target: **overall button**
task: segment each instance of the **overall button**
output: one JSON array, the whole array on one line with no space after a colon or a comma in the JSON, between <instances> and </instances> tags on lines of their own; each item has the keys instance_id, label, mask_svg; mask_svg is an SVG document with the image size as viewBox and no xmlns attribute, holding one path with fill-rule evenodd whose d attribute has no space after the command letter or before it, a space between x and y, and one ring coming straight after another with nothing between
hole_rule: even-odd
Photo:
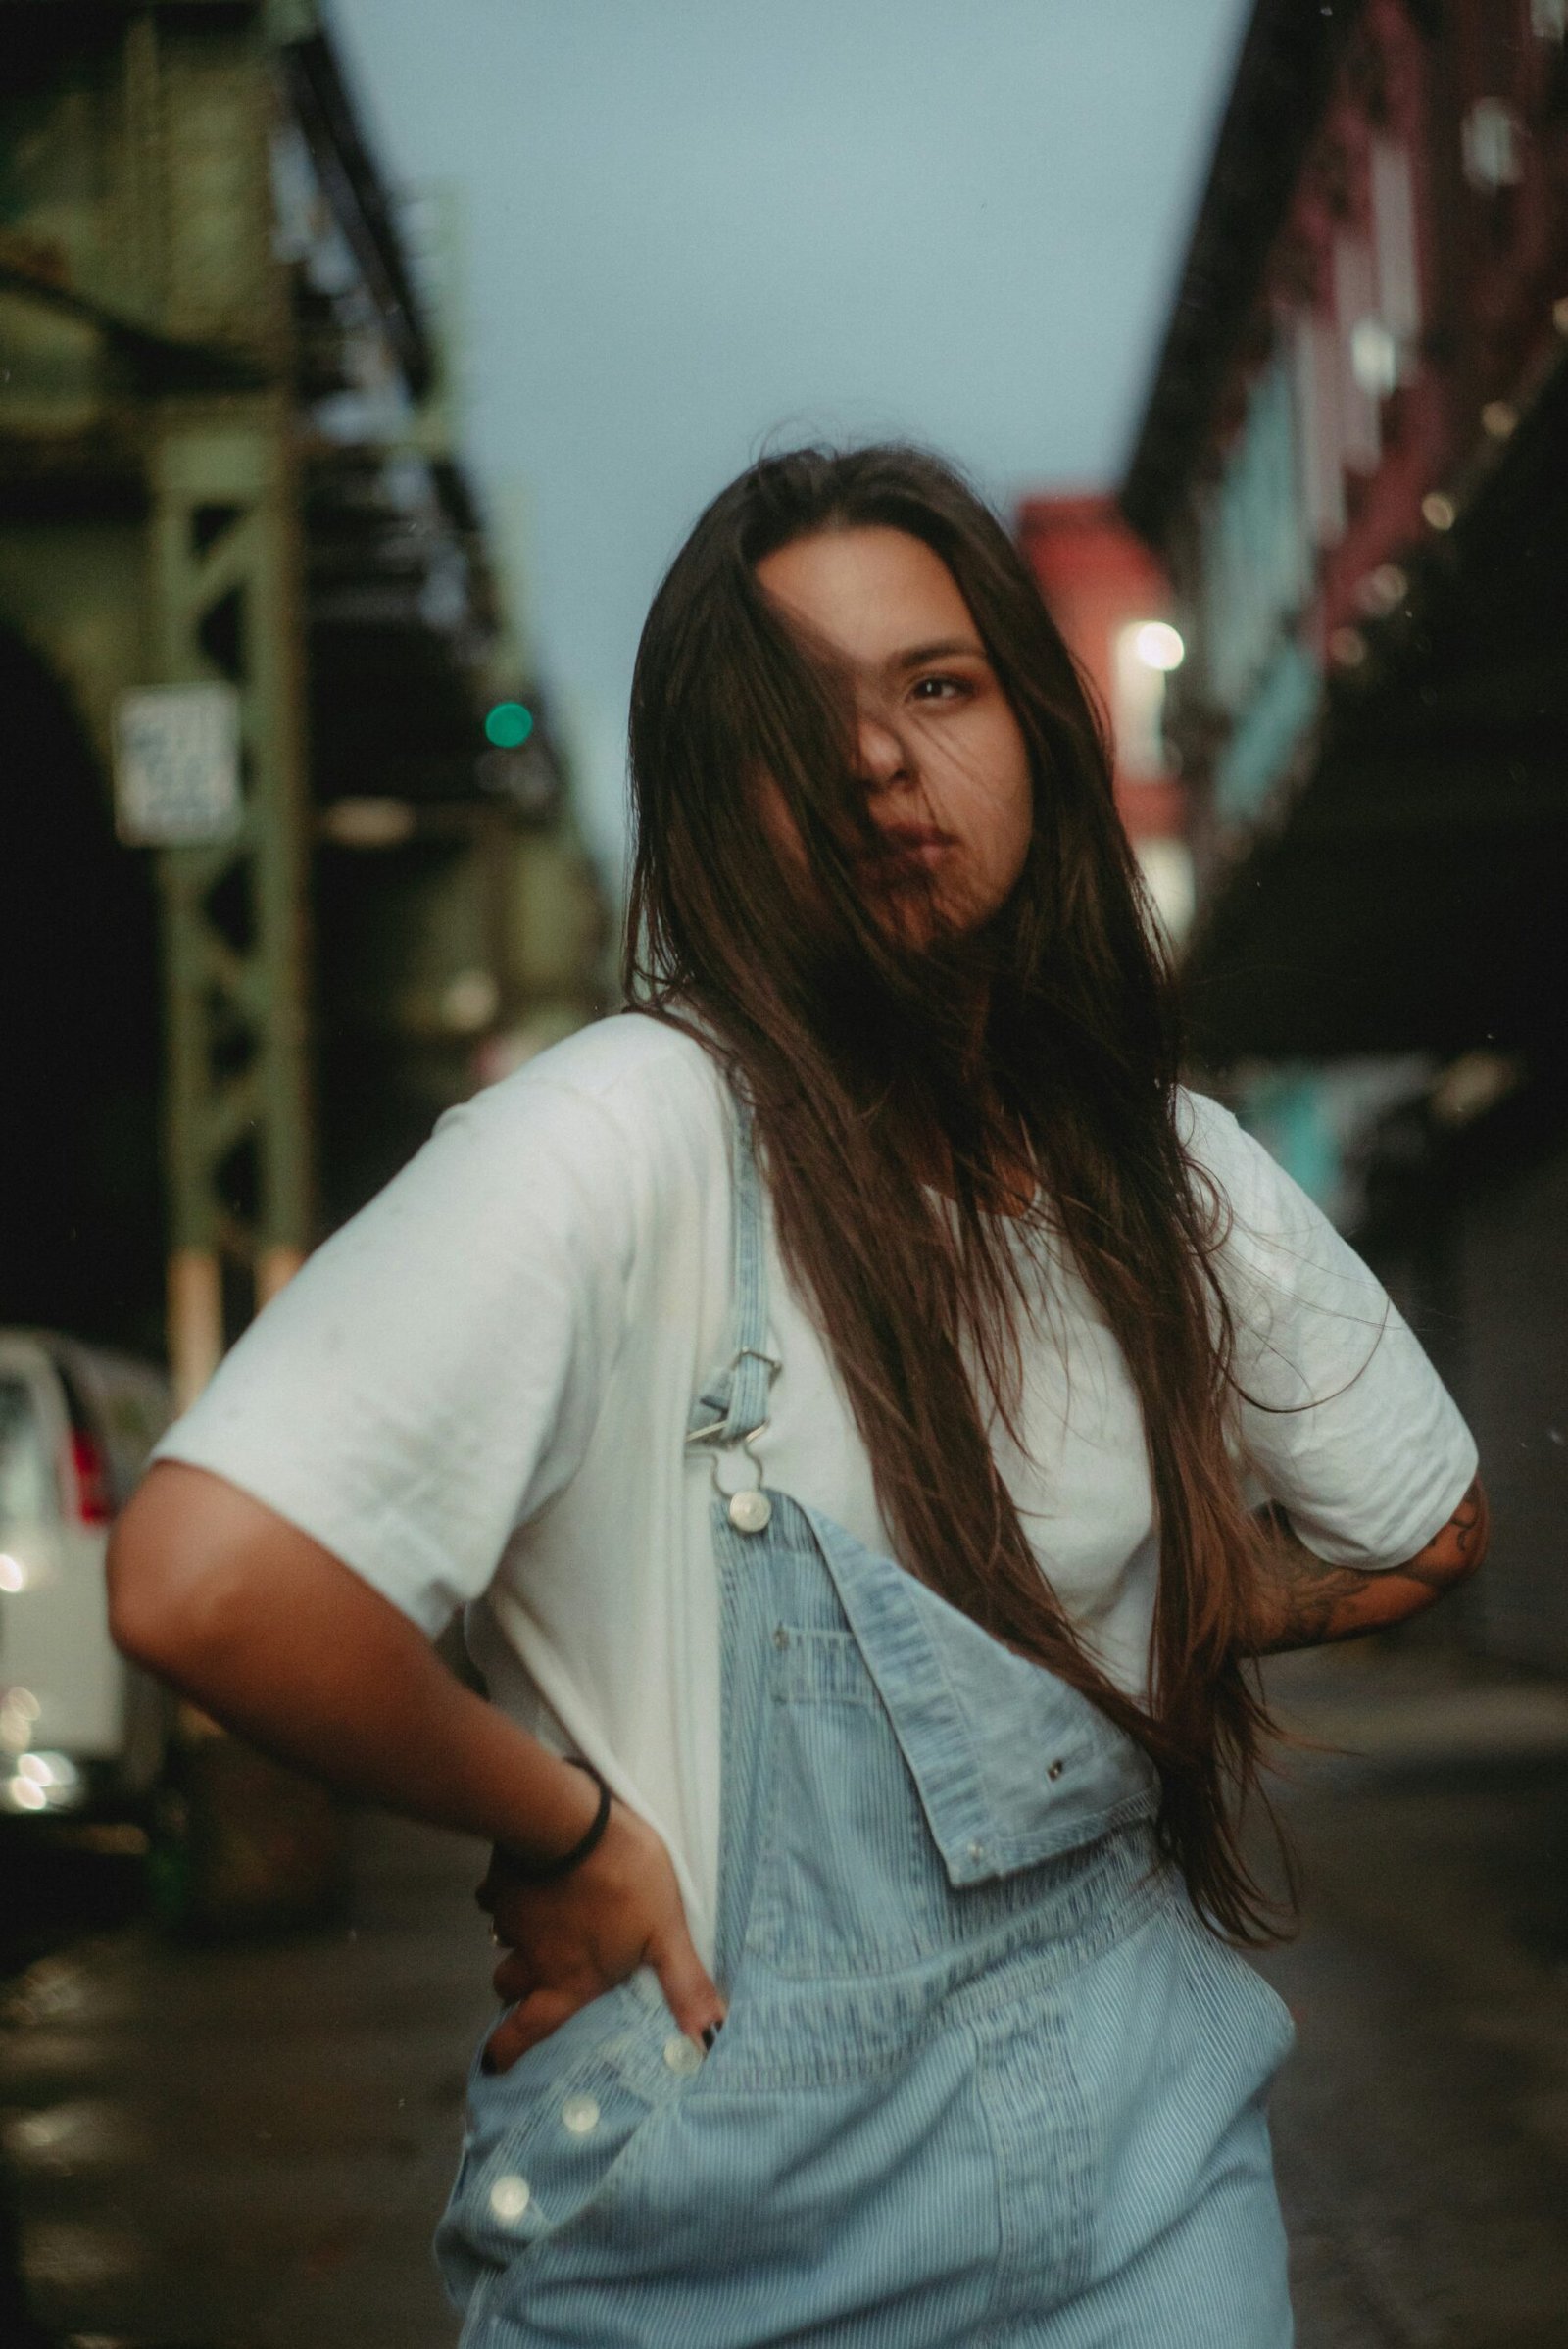
<instances>
[{"instance_id":1,"label":"overall button","mask_svg":"<svg viewBox=\"0 0 1568 2349\"><path fill-rule=\"evenodd\" d=\"M528 2181L518 2174L507 2174L496 2179L490 2190L489 2201L492 2214L503 2224L515 2225L527 2211L532 2198Z\"/></svg>"},{"instance_id":2,"label":"overall button","mask_svg":"<svg viewBox=\"0 0 1568 2349\"><path fill-rule=\"evenodd\" d=\"M1049 1781L1054 1782L1060 1779L1064 1770L1064 1762L1058 1758L1050 1765L1047 1774Z\"/></svg>"},{"instance_id":3,"label":"overall button","mask_svg":"<svg viewBox=\"0 0 1568 2349\"><path fill-rule=\"evenodd\" d=\"M663 2061L671 2072L682 2077L694 2074L701 2066L704 2060L703 2050L694 2040L684 2035L674 2035L666 2041L663 2050Z\"/></svg>"},{"instance_id":4,"label":"overall button","mask_svg":"<svg viewBox=\"0 0 1568 2349\"><path fill-rule=\"evenodd\" d=\"M772 1511L770 1499L760 1489L744 1489L731 1495L728 1504L728 1514L731 1524L741 1533L754 1534L763 1531L770 1521Z\"/></svg>"},{"instance_id":5,"label":"overall button","mask_svg":"<svg viewBox=\"0 0 1568 2349\"><path fill-rule=\"evenodd\" d=\"M598 2126L601 2116L601 2107L592 2096L580 2094L570 2096L564 2101L562 2111L563 2125L573 2135L587 2135Z\"/></svg>"}]
</instances>

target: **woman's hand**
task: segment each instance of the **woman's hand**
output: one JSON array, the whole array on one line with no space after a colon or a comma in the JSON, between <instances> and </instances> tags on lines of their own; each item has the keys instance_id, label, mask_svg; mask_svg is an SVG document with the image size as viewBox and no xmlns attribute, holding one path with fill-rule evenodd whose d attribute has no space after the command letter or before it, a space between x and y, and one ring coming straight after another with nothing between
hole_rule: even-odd
<instances>
[{"instance_id":1,"label":"woman's hand","mask_svg":"<svg viewBox=\"0 0 1568 2349\"><path fill-rule=\"evenodd\" d=\"M601 1840L586 1860L558 1882L532 1884L508 1867L506 1854L497 1849L476 1898L491 1917L496 1939L506 1950L492 1977L498 1996L514 2004L490 2036L482 2060L487 2071L503 2072L581 2008L624 1981L642 1964L653 1966L678 2028L689 2036L707 2042L724 2019L724 2004L692 1944L673 1866L662 1840L651 1827L616 1800Z\"/></svg>"}]
</instances>

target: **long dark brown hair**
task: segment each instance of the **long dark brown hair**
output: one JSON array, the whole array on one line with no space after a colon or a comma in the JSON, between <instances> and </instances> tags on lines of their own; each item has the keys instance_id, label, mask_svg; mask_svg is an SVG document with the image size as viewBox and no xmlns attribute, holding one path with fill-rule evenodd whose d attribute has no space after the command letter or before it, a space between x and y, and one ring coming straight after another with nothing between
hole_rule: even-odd
<instances>
[{"instance_id":1,"label":"long dark brown hair","mask_svg":"<svg viewBox=\"0 0 1568 2349\"><path fill-rule=\"evenodd\" d=\"M1106 742L1083 683L1021 558L995 515L951 466L912 447L774 454L754 465L705 511L654 598L635 665L630 735L636 836L624 978L631 1005L701 1033L753 1111L786 1266L817 1309L871 1462L880 1508L904 1565L995 1636L1073 1684L1149 1751L1162 1782L1159 1835L1207 1923L1242 1941L1267 1938L1273 1913L1238 1847L1240 1801L1255 1782L1267 1720L1242 1655L1259 1542L1226 1446L1233 1327L1213 1267L1224 1206L1186 1151L1175 1113L1180 1041L1172 989L1113 801ZM974 935L906 936L868 901L866 783L858 766L852 686L761 591L756 564L801 537L862 525L904 530L941 558L960 591L1030 753L1035 822L1023 871L1004 906ZM1020 1162L1039 1184L1022 1228L1068 1251L1120 1346L1142 1406L1161 1551L1147 1708L1109 1680L1062 1611L995 1462L991 1430L998 1415L1015 1434L1020 1383L1020 1220L996 1211ZM765 777L801 844L792 855L760 805Z\"/></svg>"}]
</instances>

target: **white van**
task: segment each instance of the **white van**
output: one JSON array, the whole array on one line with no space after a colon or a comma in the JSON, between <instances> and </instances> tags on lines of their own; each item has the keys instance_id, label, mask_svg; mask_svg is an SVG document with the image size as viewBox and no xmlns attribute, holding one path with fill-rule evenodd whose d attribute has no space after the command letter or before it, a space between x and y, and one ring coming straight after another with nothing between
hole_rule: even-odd
<instances>
[{"instance_id":1,"label":"white van","mask_svg":"<svg viewBox=\"0 0 1568 2349\"><path fill-rule=\"evenodd\" d=\"M139 1804L158 1777L172 1719L170 1695L117 1652L108 1631L105 1557L109 1529L172 1413L167 1383L153 1366L46 1331L0 1330L0 1813L122 1812Z\"/></svg>"}]
</instances>

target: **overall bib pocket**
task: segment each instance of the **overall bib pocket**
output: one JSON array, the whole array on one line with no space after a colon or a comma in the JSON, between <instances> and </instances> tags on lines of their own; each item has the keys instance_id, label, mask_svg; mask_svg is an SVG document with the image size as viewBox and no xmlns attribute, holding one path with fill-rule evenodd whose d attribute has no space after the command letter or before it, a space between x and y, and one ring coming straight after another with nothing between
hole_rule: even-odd
<instances>
[{"instance_id":1,"label":"overall bib pocket","mask_svg":"<svg viewBox=\"0 0 1568 2349\"><path fill-rule=\"evenodd\" d=\"M887 1768L888 1725L883 1705L852 1633L779 1624L773 1630L769 1679L770 1757L761 1817L762 1834L745 1948L771 1972L790 1977L855 1977L900 1970L932 1955L942 1946L950 1919L947 1880L914 1785L906 1770ZM875 1886L899 1885L899 1899L875 1898Z\"/></svg>"},{"instance_id":2,"label":"overall bib pocket","mask_svg":"<svg viewBox=\"0 0 1568 2349\"><path fill-rule=\"evenodd\" d=\"M1155 1776L1147 1756L1073 1688L1050 1671L1009 1649L933 1590L873 1553L818 1512L803 1509L868 1674L883 1704L952 1887L962 1890L1080 1849L1122 1827L1152 1817L1158 1801Z\"/></svg>"}]
</instances>

